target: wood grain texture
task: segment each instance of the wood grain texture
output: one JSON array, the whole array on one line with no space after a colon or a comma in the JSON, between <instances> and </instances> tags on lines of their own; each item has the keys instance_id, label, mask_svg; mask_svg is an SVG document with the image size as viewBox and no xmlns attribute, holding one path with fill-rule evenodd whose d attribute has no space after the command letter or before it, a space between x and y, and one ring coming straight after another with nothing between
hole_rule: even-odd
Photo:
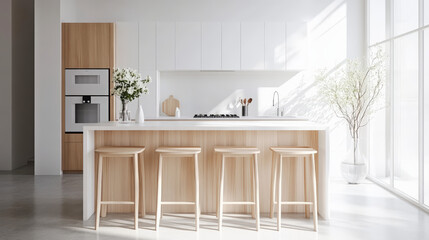
<instances>
[{"instance_id":1,"label":"wood grain texture","mask_svg":"<svg viewBox=\"0 0 429 240\"><path fill-rule=\"evenodd\" d=\"M220 159L214 152L214 146L254 146L260 149L258 167L260 191L260 213L267 213L270 209L270 190L272 159L272 154L269 148L275 146L305 146L318 150L318 131L313 131L95 131L95 148L102 146L145 146L144 159L144 175L146 211L152 214L156 212L156 202L158 155L154 150L161 146L200 146L202 150L199 156L200 196L201 213L216 213L217 197L217 189L219 182L219 175ZM164 158L163 163L163 186L162 197L164 201L182 201L193 202L195 198L195 188L194 165L191 158ZM252 175L249 170L252 162L252 158L240 158L233 161L225 160L225 178L224 201L252 201L251 185ZM110 176L103 179L103 185L107 187L103 192L104 201L115 200L129 201L132 197L132 189L124 186L131 186L132 161L107 161L102 173ZM285 161L283 165L282 201L304 201L304 161ZM195 210L193 205L181 205L175 206L165 205L162 212L184 212L193 213ZM253 206L225 205L222 212L250 213ZM108 207L108 212L133 212L133 206L125 206L113 205ZM295 212L304 212L304 206L290 205L282 206L282 211ZM313 199L313 193L312 188L307 188L307 199ZM306 177L311 176L310 168L306 168ZM316 173L318 173L318 157L316 153ZM143 170L141 162L139 171ZM94 176L97 180L96 170ZM95 154L95 160L99 154Z\"/></svg>"},{"instance_id":2,"label":"wood grain texture","mask_svg":"<svg viewBox=\"0 0 429 240\"><path fill-rule=\"evenodd\" d=\"M110 68L111 66L110 59L114 57L111 55L111 47L114 43L111 43L113 33L111 27L114 23L63 23L63 52L64 68Z\"/></svg>"},{"instance_id":3,"label":"wood grain texture","mask_svg":"<svg viewBox=\"0 0 429 240\"><path fill-rule=\"evenodd\" d=\"M65 158L63 162L62 169L65 171L82 171L83 167L83 143L81 142L64 142L63 147L63 153Z\"/></svg>"},{"instance_id":4,"label":"wood grain texture","mask_svg":"<svg viewBox=\"0 0 429 240\"><path fill-rule=\"evenodd\" d=\"M175 114L176 108L180 108L180 104L179 100L175 99L172 94L171 96L170 94L169 98L168 98L162 102L162 112L169 116L175 116Z\"/></svg>"}]
</instances>

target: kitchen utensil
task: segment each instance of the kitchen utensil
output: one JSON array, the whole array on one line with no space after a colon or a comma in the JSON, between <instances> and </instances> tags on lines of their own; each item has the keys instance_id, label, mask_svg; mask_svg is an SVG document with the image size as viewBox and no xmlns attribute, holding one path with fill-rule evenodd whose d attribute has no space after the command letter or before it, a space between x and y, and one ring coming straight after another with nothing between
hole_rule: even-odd
<instances>
[{"instance_id":1,"label":"kitchen utensil","mask_svg":"<svg viewBox=\"0 0 429 240\"><path fill-rule=\"evenodd\" d=\"M180 108L180 102L171 95L166 100L162 102L162 112L166 114L168 116L175 116L176 110L176 108Z\"/></svg>"},{"instance_id":2,"label":"kitchen utensil","mask_svg":"<svg viewBox=\"0 0 429 240\"><path fill-rule=\"evenodd\" d=\"M244 101L244 105L246 105L247 99L245 97Z\"/></svg>"},{"instance_id":3,"label":"kitchen utensil","mask_svg":"<svg viewBox=\"0 0 429 240\"><path fill-rule=\"evenodd\" d=\"M251 98L249 98L248 101L247 106L251 103L253 99Z\"/></svg>"}]
</instances>

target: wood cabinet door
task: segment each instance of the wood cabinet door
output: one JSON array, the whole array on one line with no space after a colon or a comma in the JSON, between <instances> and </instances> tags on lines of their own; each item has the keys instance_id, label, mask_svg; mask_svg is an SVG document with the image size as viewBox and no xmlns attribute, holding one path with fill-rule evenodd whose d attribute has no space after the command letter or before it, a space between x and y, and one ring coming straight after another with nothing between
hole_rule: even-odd
<instances>
[{"instance_id":1,"label":"wood cabinet door","mask_svg":"<svg viewBox=\"0 0 429 240\"><path fill-rule=\"evenodd\" d=\"M62 28L63 50L64 68L110 68L110 59L113 58L113 45L114 27L113 23L63 23Z\"/></svg>"},{"instance_id":2,"label":"wood cabinet door","mask_svg":"<svg viewBox=\"0 0 429 240\"><path fill-rule=\"evenodd\" d=\"M65 171L82 171L83 169L83 134L65 134L64 136L63 155L62 170Z\"/></svg>"}]
</instances>

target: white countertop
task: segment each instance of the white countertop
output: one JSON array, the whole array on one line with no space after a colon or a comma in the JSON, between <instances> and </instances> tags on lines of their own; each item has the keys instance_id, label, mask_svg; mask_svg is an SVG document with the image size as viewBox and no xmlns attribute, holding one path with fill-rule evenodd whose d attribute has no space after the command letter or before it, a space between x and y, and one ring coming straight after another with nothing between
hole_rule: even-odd
<instances>
[{"instance_id":1,"label":"white countertop","mask_svg":"<svg viewBox=\"0 0 429 240\"><path fill-rule=\"evenodd\" d=\"M83 127L84 132L98 130L173 130L326 130L328 126L309 121L303 121L281 120L274 121L270 120L256 120L250 121L228 120L205 121L201 120L197 121L173 121L154 120L150 121L146 121L142 124L130 123L111 122L105 123L89 124Z\"/></svg>"},{"instance_id":2,"label":"white countertop","mask_svg":"<svg viewBox=\"0 0 429 240\"><path fill-rule=\"evenodd\" d=\"M284 116L280 117L272 116L244 116L246 117L241 116L238 118L193 118L193 116L183 116L179 118L167 116L161 116L157 118L148 118L145 120L150 121L308 121L308 119L302 117L292 116Z\"/></svg>"}]
</instances>

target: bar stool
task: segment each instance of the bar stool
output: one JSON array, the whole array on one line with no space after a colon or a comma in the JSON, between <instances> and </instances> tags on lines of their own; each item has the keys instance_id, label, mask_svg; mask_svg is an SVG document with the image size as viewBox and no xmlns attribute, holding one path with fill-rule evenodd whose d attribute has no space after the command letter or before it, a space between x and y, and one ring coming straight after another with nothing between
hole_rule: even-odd
<instances>
[{"instance_id":1,"label":"bar stool","mask_svg":"<svg viewBox=\"0 0 429 240\"><path fill-rule=\"evenodd\" d=\"M95 227L96 231L99 227L100 217L101 204L105 205L112 204L129 204L134 205L134 226L137 231L138 227L138 220L139 198L139 185L138 162L138 154L142 153L145 149L145 147L100 147L95 150L96 153L99 153L98 168L98 184L96 202L97 200L96 212ZM134 166L134 201L102 201L101 197L102 187L102 170L103 162L104 158L112 158L110 157L119 158L133 158Z\"/></svg>"},{"instance_id":2,"label":"bar stool","mask_svg":"<svg viewBox=\"0 0 429 240\"><path fill-rule=\"evenodd\" d=\"M271 179L270 214L270 218L273 218L274 206L277 203L277 230L279 231L281 227L281 205L305 205L305 213L306 217L310 216L308 207L313 204L313 215L314 229L317 233L318 229L317 206L317 185L316 181L315 160L314 155L318 152L312 148L304 147L270 147L271 151L273 152L272 165ZM283 158L290 158L293 157L304 157L304 183L305 201L303 202L294 201L290 202L282 202L281 199L282 171L282 164ZM306 186L305 173L305 157L311 155L311 162L313 185L313 202L307 202ZM276 174L278 174L278 185L277 192L278 190L277 202L275 200L276 192ZM278 155L278 158L275 157Z\"/></svg>"},{"instance_id":3,"label":"bar stool","mask_svg":"<svg viewBox=\"0 0 429 240\"><path fill-rule=\"evenodd\" d=\"M217 208L218 224L218 230L221 230L222 223L223 205L252 205L254 206L252 215L256 215L256 229L258 232L260 225L259 202L259 189L258 166L258 155L261 151L255 147L215 147L214 151L222 155L219 183L220 188L218 189L219 193L218 204ZM253 171L251 171L253 176L252 180L253 184L252 188L254 201L250 201L236 202L237 201L229 202L223 202L224 180L224 174L225 158L235 158L237 157L249 157L253 158Z\"/></svg>"},{"instance_id":4,"label":"bar stool","mask_svg":"<svg viewBox=\"0 0 429 240\"><path fill-rule=\"evenodd\" d=\"M159 153L158 174L157 204L156 215L156 223L155 227L158 231L161 218L161 205L178 205L182 204L189 205L195 205L195 218L196 232L199 228L199 216L200 212L199 199L199 186L198 163L198 155L201 151L201 147L160 147L155 150ZM191 157L194 159L194 163L195 185L195 202L162 202L162 164L163 158L167 157Z\"/></svg>"}]
</instances>

